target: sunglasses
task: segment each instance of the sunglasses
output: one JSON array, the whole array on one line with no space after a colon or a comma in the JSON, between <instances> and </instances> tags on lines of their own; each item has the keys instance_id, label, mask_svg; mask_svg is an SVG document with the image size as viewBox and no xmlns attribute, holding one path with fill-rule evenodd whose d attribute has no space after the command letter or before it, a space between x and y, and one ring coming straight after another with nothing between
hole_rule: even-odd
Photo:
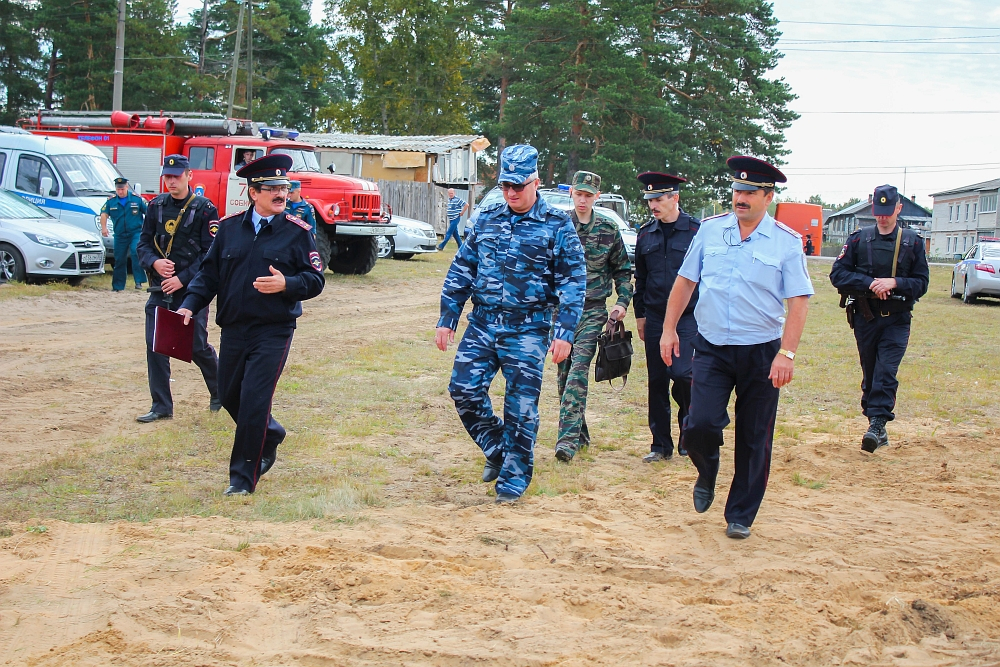
<instances>
[{"instance_id":1,"label":"sunglasses","mask_svg":"<svg viewBox=\"0 0 1000 667\"><path fill-rule=\"evenodd\" d=\"M515 184L506 182L502 182L499 184L502 191L506 192L510 190L514 191L516 193L520 193L524 190L527 185L534 182L534 180L519 184Z\"/></svg>"}]
</instances>

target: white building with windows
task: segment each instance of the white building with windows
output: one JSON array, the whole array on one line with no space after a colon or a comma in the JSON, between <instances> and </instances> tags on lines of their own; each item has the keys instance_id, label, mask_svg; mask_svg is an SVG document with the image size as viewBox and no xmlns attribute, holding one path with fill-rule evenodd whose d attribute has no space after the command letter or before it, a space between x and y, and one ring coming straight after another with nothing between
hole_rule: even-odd
<instances>
[{"instance_id":1,"label":"white building with windows","mask_svg":"<svg viewBox=\"0 0 1000 667\"><path fill-rule=\"evenodd\" d=\"M932 194L933 201L930 255L936 257L957 258L963 255L980 240L997 238L1000 234L998 229L997 216L998 194L1000 194L1000 178L984 182Z\"/></svg>"}]
</instances>

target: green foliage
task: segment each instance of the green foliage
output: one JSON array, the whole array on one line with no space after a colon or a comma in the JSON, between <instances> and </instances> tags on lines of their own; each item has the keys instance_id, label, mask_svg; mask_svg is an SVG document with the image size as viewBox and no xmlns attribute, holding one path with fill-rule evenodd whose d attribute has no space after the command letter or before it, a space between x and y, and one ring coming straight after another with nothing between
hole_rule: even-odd
<instances>
[{"instance_id":1,"label":"green foliage","mask_svg":"<svg viewBox=\"0 0 1000 667\"><path fill-rule=\"evenodd\" d=\"M89 110L106 109L111 106L113 82L114 50L117 21L117 3L113 0L41 0L37 13L38 23L50 45L54 66L52 73L52 99L68 110Z\"/></svg>"},{"instance_id":2,"label":"green foliage","mask_svg":"<svg viewBox=\"0 0 1000 667\"><path fill-rule=\"evenodd\" d=\"M45 64L39 41L40 36L36 26L34 6L18 0L0 0L0 14L4 17L0 25L0 98L2 102L0 109L0 124L13 124L22 113L41 101L42 93L39 83L44 71Z\"/></svg>"},{"instance_id":3,"label":"green foliage","mask_svg":"<svg viewBox=\"0 0 1000 667\"><path fill-rule=\"evenodd\" d=\"M486 133L494 132L497 145L530 140L542 153L542 178L550 183L567 180L574 170L584 168L602 173L608 190L637 194L634 176L639 171L668 169L692 181L683 199L690 209L719 198L728 199L729 178L724 159L738 152L778 160L783 153L783 132L796 116L786 106L793 98L786 83L766 78L779 56L774 47L778 37L770 4L761 0L726 0L707 4L660 0L522 0L516 3L487 3L471 26L481 37L470 76L483 84L477 124Z\"/></svg>"},{"instance_id":4,"label":"green foliage","mask_svg":"<svg viewBox=\"0 0 1000 667\"><path fill-rule=\"evenodd\" d=\"M323 110L323 117L340 129L360 132L407 135L460 133L470 131L473 94L462 74L470 59L471 46L463 31L457 28L465 18L466 6L457 0L327 0L327 11L334 27L345 35L337 40L337 50L347 55L359 85L355 95Z\"/></svg>"}]
</instances>

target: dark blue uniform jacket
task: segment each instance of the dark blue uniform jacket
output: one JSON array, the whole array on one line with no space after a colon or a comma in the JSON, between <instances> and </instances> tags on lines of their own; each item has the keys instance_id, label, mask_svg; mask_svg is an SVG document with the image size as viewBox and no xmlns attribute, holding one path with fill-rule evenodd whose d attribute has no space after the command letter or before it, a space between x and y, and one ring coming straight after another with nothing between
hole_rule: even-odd
<instances>
[{"instance_id":1,"label":"dark blue uniform jacket","mask_svg":"<svg viewBox=\"0 0 1000 667\"><path fill-rule=\"evenodd\" d=\"M637 238L635 267L636 287L633 302L635 318L647 318L647 311L651 311L658 317L663 318L670 293L687 251L700 226L699 221L681 210L678 218L673 224L664 224L654 218L641 227ZM698 293L697 287L684 313L692 314L697 301Z\"/></svg>"},{"instance_id":2,"label":"dark blue uniform jacket","mask_svg":"<svg viewBox=\"0 0 1000 667\"><path fill-rule=\"evenodd\" d=\"M221 220L214 242L202 263L201 269L189 286L182 306L196 313L217 296L216 321L219 326L285 323L292 325L302 312L301 301L320 295L325 283L320 259L310 230L285 213L277 215L255 235L250 209L244 212ZM286 279L286 291L275 294L263 294L253 287L255 278L270 276L270 265L281 272Z\"/></svg>"},{"instance_id":3,"label":"dark blue uniform jacket","mask_svg":"<svg viewBox=\"0 0 1000 667\"><path fill-rule=\"evenodd\" d=\"M852 232L832 268L830 278L833 286L839 290L862 292L868 290L874 278L890 278L896 234L902 232L896 277L897 287L891 292L906 298L907 311L912 309L913 303L926 294L929 283L929 269L922 239L912 229L902 229L898 226L887 238L877 233L877 228L872 225Z\"/></svg>"}]
</instances>

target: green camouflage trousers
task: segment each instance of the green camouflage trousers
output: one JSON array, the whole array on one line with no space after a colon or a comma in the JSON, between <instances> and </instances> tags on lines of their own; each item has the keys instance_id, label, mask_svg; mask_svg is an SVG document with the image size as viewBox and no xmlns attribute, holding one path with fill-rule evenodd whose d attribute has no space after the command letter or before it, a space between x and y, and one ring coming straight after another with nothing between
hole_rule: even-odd
<instances>
[{"instance_id":1,"label":"green camouflage trousers","mask_svg":"<svg viewBox=\"0 0 1000 667\"><path fill-rule=\"evenodd\" d=\"M585 416L590 368L597 351L597 339L608 321L608 311L603 307L584 310L576 330L572 351L569 357L558 365L558 389L561 400L559 422L557 447L569 449L574 452L590 445L590 438Z\"/></svg>"}]
</instances>

